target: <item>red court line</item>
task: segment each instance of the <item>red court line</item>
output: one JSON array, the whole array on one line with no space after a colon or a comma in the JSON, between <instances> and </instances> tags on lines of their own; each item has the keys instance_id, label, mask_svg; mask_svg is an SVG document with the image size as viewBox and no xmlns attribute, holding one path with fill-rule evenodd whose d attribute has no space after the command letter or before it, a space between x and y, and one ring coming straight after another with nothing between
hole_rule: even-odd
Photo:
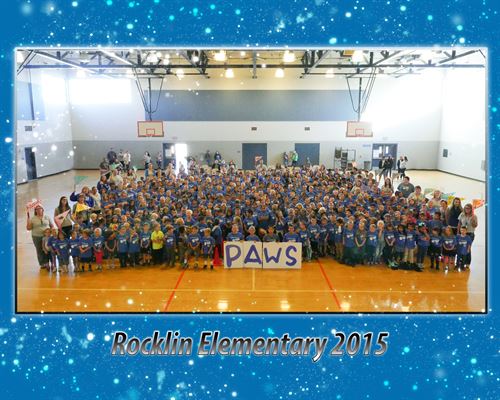
<instances>
[{"instance_id":1,"label":"red court line","mask_svg":"<svg viewBox=\"0 0 500 400\"><path fill-rule=\"evenodd\" d=\"M326 281L328 286L331 291L333 297L339 309L342 311L342 308L338 299L336 295L333 287L319 259L317 261L320 267L320 269Z\"/></svg>"},{"instance_id":2,"label":"red court line","mask_svg":"<svg viewBox=\"0 0 500 400\"><path fill-rule=\"evenodd\" d=\"M167 302L166 303L163 311L166 312L167 312L170 305L174 297L175 293L178 288L183 277L186 271L186 269L183 269L170 296Z\"/></svg>"}]
</instances>

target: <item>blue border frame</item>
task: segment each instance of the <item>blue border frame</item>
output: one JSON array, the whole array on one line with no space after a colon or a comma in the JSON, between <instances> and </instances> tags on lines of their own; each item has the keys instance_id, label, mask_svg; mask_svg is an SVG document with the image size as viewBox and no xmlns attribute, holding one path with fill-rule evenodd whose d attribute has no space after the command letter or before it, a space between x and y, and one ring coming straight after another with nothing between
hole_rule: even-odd
<instances>
[{"instance_id":1,"label":"blue border frame","mask_svg":"<svg viewBox=\"0 0 500 400\"><path fill-rule=\"evenodd\" d=\"M13 235L3 237L0 247L3 263L0 285L0 376L5 377L3 398L76 398L89 399L190 398L382 398L498 398L498 359L496 297L498 252L488 248L490 306L488 315L391 316L387 315L220 316L70 316L13 316ZM260 0L249 2L140 0L136 1L114 0L15 0L2 3L2 42L0 54L0 81L1 91L0 125L5 139L1 141L0 174L0 203L4 212L2 231L13 233L14 215L12 162L13 158L13 49L17 46L173 45L184 46L280 45L311 46L396 46L469 45L489 48L489 99L488 106L489 148L487 163L494 166L499 154L496 139L500 131L499 50L500 25L494 1L377 1L369 2L316 0L295 2L280 0L271 3ZM208 357L112 358L107 336L119 328L138 336L148 336L154 330L179 329L184 336L197 337L202 330L219 329L226 336L265 336L289 333L293 336L331 336L333 330L390 331L389 350L383 357L325 357L314 365L309 358L277 357ZM489 240L494 244L498 229L495 225L499 176L492 167L488 174Z\"/></svg>"}]
</instances>

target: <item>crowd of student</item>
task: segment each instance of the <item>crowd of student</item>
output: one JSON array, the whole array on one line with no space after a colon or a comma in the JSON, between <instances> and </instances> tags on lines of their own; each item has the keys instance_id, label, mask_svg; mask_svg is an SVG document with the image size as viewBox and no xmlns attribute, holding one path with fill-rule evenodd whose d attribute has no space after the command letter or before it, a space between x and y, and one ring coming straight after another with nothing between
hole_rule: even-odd
<instances>
[{"instance_id":1,"label":"crowd of student","mask_svg":"<svg viewBox=\"0 0 500 400\"><path fill-rule=\"evenodd\" d=\"M145 265L161 265L172 268L177 262L186 269L192 261L196 269L202 261L204 268L212 268L215 250L222 257L223 241L292 241L302 243L304 262L319 257L333 257L340 262L351 266L385 264L389 267L422 271L427 257L431 268L467 269L471 262L471 248L478 220L470 203L462 207L460 198L455 198L450 206L438 190L427 200L420 186L414 186L406 175L395 190L391 178L386 178L381 186L372 172L355 170L328 170L324 167L274 168L246 171L228 167L213 169L192 164L190 170L176 174L170 166L163 170L159 168L143 177L122 171L118 180L103 174L94 188L84 187L80 193L73 192L69 198L76 203L70 208L66 195L62 197L53 215L59 219L58 230L40 205L35 208L33 217L28 212L27 229L31 231L40 267L53 270L82 272L86 270L96 269Z\"/></svg>"}]
</instances>

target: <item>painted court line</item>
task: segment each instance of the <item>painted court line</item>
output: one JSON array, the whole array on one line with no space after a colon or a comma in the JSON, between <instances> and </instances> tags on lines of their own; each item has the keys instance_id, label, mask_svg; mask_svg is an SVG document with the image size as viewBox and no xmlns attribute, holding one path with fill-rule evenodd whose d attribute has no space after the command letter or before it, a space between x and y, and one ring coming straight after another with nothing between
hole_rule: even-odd
<instances>
[{"instance_id":1,"label":"painted court line","mask_svg":"<svg viewBox=\"0 0 500 400\"><path fill-rule=\"evenodd\" d=\"M327 293L333 291L337 293L380 293L393 294L397 293L414 294L484 294L486 291L462 291L430 290L432 291L411 289L407 290L356 290L350 289L346 290L338 289L282 289L253 289L251 291L267 293L271 292L300 293ZM172 290L179 292L246 292L246 289L239 289L221 288L217 289L191 288L110 288L60 288L56 287L52 288L18 287L17 290L34 292L39 291L76 291L124 292L135 291L148 292L162 292Z\"/></svg>"},{"instance_id":2,"label":"painted court line","mask_svg":"<svg viewBox=\"0 0 500 400\"><path fill-rule=\"evenodd\" d=\"M330 281L321 263L318 258L318 260L317 262L324 277L335 301L338 307L341 311L343 311L339 301L335 293L333 286Z\"/></svg>"},{"instance_id":3,"label":"painted court line","mask_svg":"<svg viewBox=\"0 0 500 400\"><path fill-rule=\"evenodd\" d=\"M175 293L178 288L183 277L186 271L186 269L184 269L181 273L173 290L164 308L164 312L167 312L170 305L174 297Z\"/></svg>"}]
</instances>

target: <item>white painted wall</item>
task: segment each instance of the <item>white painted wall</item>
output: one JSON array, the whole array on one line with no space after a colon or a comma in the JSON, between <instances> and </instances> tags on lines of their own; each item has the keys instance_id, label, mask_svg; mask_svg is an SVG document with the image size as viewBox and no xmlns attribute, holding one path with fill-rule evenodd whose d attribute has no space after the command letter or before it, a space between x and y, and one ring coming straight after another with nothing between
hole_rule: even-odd
<instances>
[{"instance_id":1,"label":"white painted wall","mask_svg":"<svg viewBox=\"0 0 500 400\"><path fill-rule=\"evenodd\" d=\"M37 167L37 173L39 177L52 174L73 168L73 160L69 153L72 146L72 133L71 120L64 73L53 71L32 70L30 75L26 69L19 75L18 80L27 82L30 78L33 83L41 85L44 111L44 118L33 121L23 120L17 120L17 160L18 164L17 175L18 183L27 180L24 147L36 147L37 150L35 156ZM33 132L25 132L25 125L33 126ZM35 109L35 116L40 111Z\"/></svg>"},{"instance_id":2,"label":"white painted wall","mask_svg":"<svg viewBox=\"0 0 500 400\"><path fill-rule=\"evenodd\" d=\"M486 90L485 69L474 69L472 70L448 70L443 81L443 105L440 144L438 159L438 168L444 171L484 181L485 177L485 171L481 169L481 163L485 158L486 128L485 120ZM448 149L448 158L443 157L443 149Z\"/></svg>"},{"instance_id":3,"label":"white painted wall","mask_svg":"<svg viewBox=\"0 0 500 400\"><path fill-rule=\"evenodd\" d=\"M358 149L358 162L371 161L371 149L369 144L375 142L398 143L401 154L407 154L410 159L410 168L433 169L437 167L436 161L441 122L441 77L439 73L427 76L424 81L421 75L397 79L382 77L375 82L371 98L363 119L374 121L374 139L345 138L346 122L342 121L323 122L311 121L298 122L280 121L273 122L263 121L165 122L165 138L146 139L152 142L174 141L179 142L279 142L336 142L340 146ZM119 138L123 141L145 141L138 138L136 123L144 118L143 107L134 82L130 80L124 80L124 84L129 86L131 97L129 101L118 104L97 105L91 104L71 104L71 118L74 141L112 141ZM210 79L187 77L183 79L169 78L164 88L175 90L207 90L218 89L235 90L278 89L337 89L346 90L347 86L344 78L329 79L314 77L287 79L253 79L249 76L237 80L216 77ZM332 143L328 151L321 151L320 163L331 164L330 148L335 148ZM237 154L230 154L227 158L238 158ZM416 142L429 144L416 147ZM251 126L256 126L259 130L251 131ZM311 130L305 131L304 126L309 126ZM276 156L270 155L274 161Z\"/></svg>"}]
</instances>

